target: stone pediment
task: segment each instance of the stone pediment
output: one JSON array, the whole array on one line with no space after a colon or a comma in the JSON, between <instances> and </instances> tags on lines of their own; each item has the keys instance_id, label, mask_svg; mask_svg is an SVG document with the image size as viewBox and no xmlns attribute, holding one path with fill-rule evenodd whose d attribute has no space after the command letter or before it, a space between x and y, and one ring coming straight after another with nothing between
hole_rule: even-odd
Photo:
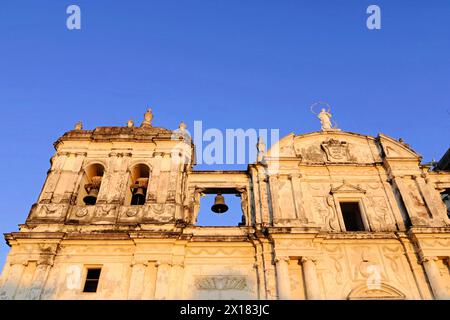
<instances>
[{"instance_id":1,"label":"stone pediment","mask_svg":"<svg viewBox=\"0 0 450 320\"><path fill-rule=\"evenodd\" d=\"M362 188L358 185L354 185L346 182L345 180L342 184L336 187L332 186L331 189L331 193L366 193L366 190Z\"/></svg>"},{"instance_id":2,"label":"stone pediment","mask_svg":"<svg viewBox=\"0 0 450 320\"><path fill-rule=\"evenodd\" d=\"M301 163L312 164L339 163L373 163L382 161L380 150L376 143L375 138L363 135L348 132L334 131L327 131L325 132L317 132L301 135L297 135L291 134L283 138L271 147L268 153L268 158L276 159L278 156L281 160L289 158L301 159Z\"/></svg>"},{"instance_id":3,"label":"stone pediment","mask_svg":"<svg viewBox=\"0 0 450 320\"><path fill-rule=\"evenodd\" d=\"M402 141L398 141L392 138L382 134L379 134L378 138L382 147L385 157L390 158L414 159L419 159L422 157L412 150L409 145L408 145Z\"/></svg>"}]
</instances>

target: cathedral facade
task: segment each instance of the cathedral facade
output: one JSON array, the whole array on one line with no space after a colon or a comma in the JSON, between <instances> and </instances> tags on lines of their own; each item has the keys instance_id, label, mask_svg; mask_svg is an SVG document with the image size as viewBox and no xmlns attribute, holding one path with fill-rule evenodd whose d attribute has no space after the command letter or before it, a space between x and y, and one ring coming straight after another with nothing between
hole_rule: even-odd
<instances>
[{"instance_id":1,"label":"cathedral facade","mask_svg":"<svg viewBox=\"0 0 450 320\"><path fill-rule=\"evenodd\" d=\"M174 131L152 125L152 113L148 111L141 126L136 126L130 121L125 127L101 127L85 131L80 123L56 141L50 169L38 201L33 205L26 221L15 231L5 235L10 251L0 279L0 299L260 299L450 299L450 221L442 195L450 190L450 172L421 165L421 157L405 143L382 134L375 137L342 131L332 127L327 114L321 114L322 130L312 133L286 136L266 151L262 142L258 144L258 159L243 171L195 171L195 146L183 133L185 125ZM243 220L238 226L220 227L201 227L196 224L203 194L217 194L215 211L226 210L220 194L234 194L240 197Z\"/></svg>"}]
</instances>

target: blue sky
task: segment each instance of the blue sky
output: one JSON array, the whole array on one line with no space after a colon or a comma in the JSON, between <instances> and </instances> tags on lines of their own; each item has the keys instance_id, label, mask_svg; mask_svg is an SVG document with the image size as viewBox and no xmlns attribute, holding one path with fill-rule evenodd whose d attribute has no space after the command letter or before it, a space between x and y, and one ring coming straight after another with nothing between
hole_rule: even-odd
<instances>
[{"instance_id":1,"label":"blue sky","mask_svg":"<svg viewBox=\"0 0 450 320\"><path fill-rule=\"evenodd\" d=\"M418 1L338 0L281 1L227 0L157 1L3 0L0 4L0 118L2 122L1 175L0 232L17 231L17 225L24 222L42 187L53 151L52 142L81 119L86 127L124 125L130 117L139 122L147 106L155 112L154 125L175 129L182 119L191 128L195 120L202 120L204 128L279 128L281 137L293 131L298 134L319 130L319 123L308 107L321 99L331 104L335 120L343 130L373 135L381 132L396 138L401 137L428 161L440 158L449 146L450 118L450 2L445 0ZM81 7L82 30L69 31L66 27L66 7L75 3ZM382 30L366 29L366 8L371 4L380 5L382 15ZM0 248L0 265L4 262L8 247L2 244ZM235 169L237 166L202 166L201 169Z\"/></svg>"}]
</instances>

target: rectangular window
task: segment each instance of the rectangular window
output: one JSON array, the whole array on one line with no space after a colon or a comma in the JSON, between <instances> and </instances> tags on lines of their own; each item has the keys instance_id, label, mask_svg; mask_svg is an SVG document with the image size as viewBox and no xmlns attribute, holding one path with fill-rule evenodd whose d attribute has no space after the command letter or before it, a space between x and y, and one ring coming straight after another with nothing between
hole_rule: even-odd
<instances>
[{"instance_id":1,"label":"rectangular window","mask_svg":"<svg viewBox=\"0 0 450 320\"><path fill-rule=\"evenodd\" d=\"M86 279L84 287L83 292L96 292L97 290L101 272L101 268L89 268L87 271Z\"/></svg>"},{"instance_id":2,"label":"rectangular window","mask_svg":"<svg viewBox=\"0 0 450 320\"><path fill-rule=\"evenodd\" d=\"M346 230L347 231L365 231L365 227L362 218L359 203L357 202L341 202L340 205Z\"/></svg>"}]
</instances>

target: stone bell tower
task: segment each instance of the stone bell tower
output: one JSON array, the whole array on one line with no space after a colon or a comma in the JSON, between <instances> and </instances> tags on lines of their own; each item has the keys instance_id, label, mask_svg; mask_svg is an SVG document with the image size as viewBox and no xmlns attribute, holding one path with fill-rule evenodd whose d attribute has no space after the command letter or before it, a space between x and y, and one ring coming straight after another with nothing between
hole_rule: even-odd
<instances>
[{"instance_id":1,"label":"stone bell tower","mask_svg":"<svg viewBox=\"0 0 450 320\"><path fill-rule=\"evenodd\" d=\"M131 121L125 127L99 127L94 130L85 130L79 125L73 130L65 134L54 143L56 153L51 161L51 168L39 199L33 207L26 224L57 223L65 223L78 225L111 223L116 224L155 222L165 222L183 220L184 212L181 188L184 176L192 164L193 145L183 140L182 129L172 131L152 125L152 111L148 110L140 127L135 127Z\"/></svg>"},{"instance_id":2,"label":"stone bell tower","mask_svg":"<svg viewBox=\"0 0 450 320\"><path fill-rule=\"evenodd\" d=\"M193 145L185 133L186 126L183 122L177 130L170 130L154 126L152 110L145 112L143 123L137 128L131 119L125 127L99 127L93 130L84 130L80 121L73 130L66 133L54 143L56 152L51 161L51 166L37 203L33 205L25 224L20 226L20 232L8 235L7 240L12 247L3 275L7 274L1 294L3 298L36 299L54 294L54 288L44 290L51 269L55 269L55 258L60 247L61 240L70 233L78 240L83 241L92 233L111 232L115 230L133 230L139 224L153 226L182 223L190 217L184 216L190 211L184 204L185 198L182 191L185 183L187 171L191 170L194 153ZM86 277L81 269L80 277ZM75 252L81 249L74 247ZM85 247L88 251L93 247Z\"/></svg>"}]
</instances>

